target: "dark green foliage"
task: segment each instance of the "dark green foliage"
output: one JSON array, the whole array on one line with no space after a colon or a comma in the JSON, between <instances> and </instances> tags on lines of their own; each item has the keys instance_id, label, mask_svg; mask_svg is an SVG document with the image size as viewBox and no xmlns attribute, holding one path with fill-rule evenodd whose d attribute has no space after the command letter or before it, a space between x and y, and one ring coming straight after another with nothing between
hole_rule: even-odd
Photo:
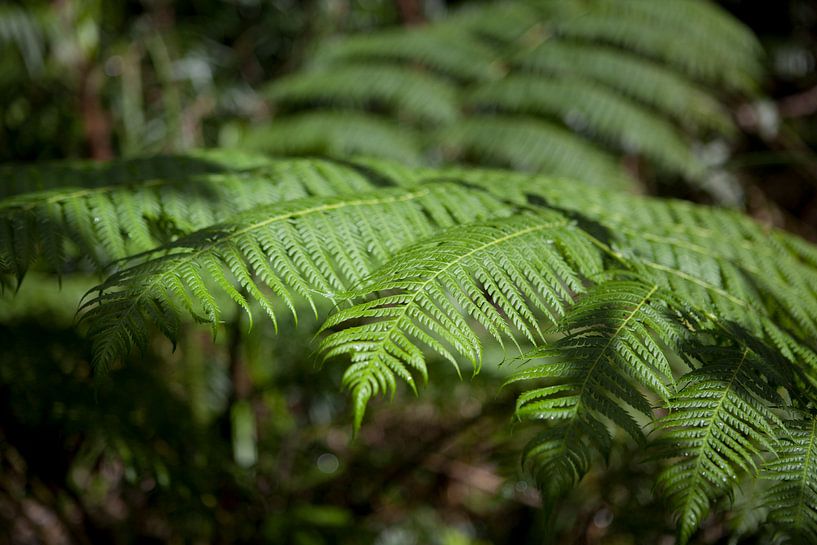
<instances>
[{"instance_id":1,"label":"dark green foliage","mask_svg":"<svg viewBox=\"0 0 817 545\"><path fill-rule=\"evenodd\" d=\"M705 186L706 164L694 151L694 143L732 135L735 128L720 98L729 93L752 93L759 74L759 46L750 32L709 2L701 0L630 0L624 3L607 0L518 0L466 7L444 19L421 27L348 36L326 42L305 70L272 82L266 94L275 111L271 125L252 128L244 142L258 149L287 154L327 153L344 158L348 152L432 163L457 160L567 176L598 185L628 187L635 181L616 159L616 154L642 156L662 172ZM349 117L349 133L335 129L333 123L324 133L317 130L316 119L335 119L342 114Z\"/></svg>"},{"instance_id":2,"label":"dark green foliage","mask_svg":"<svg viewBox=\"0 0 817 545\"><path fill-rule=\"evenodd\" d=\"M775 457L766 462L762 468L761 477L773 483L763 500L764 504L770 509L769 520L787 529L793 543L799 540L810 543L817 541L817 518L814 507L817 503L817 420L810 416L806 419L789 421L775 451Z\"/></svg>"},{"instance_id":3,"label":"dark green foliage","mask_svg":"<svg viewBox=\"0 0 817 545\"><path fill-rule=\"evenodd\" d=\"M97 363L106 366L127 355L133 346L148 348L154 326L175 341L187 315L218 329L225 313L238 306L251 316L259 309L277 325L286 306L293 313L303 300L323 316L325 299L336 306L324 323L323 356L351 356L343 384L353 392L357 428L371 397L395 392L400 381L416 390L417 379L431 380L430 353L460 368L463 359L478 371L486 352L486 338L514 346L507 351L533 360L511 377L508 388L521 388L515 413L520 421L546 421L546 428L525 450L525 467L537 478L549 505L575 485L594 464L610 455L611 445L656 444L647 450L672 461L658 483L679 515L679 537L685 543L703 519L743 478L755 479L764 460L772 460L760 475L775 482L769 493L770 522L797 535L808 535L815 505L793 477L812 471L810 457L795 459L793 452L811 452L798 423L789 422L788 410L807 411L814 399L817 262L814 248L797 238L761 227L740 214L684 203L622 195L572 182L499 171L412 168L382 161L272 160L241 155L234 170L188 176L172 188L200 196L189 201L209 213L199 228L188 208L167 208L156 192L174 178L124 179L122 184L103 185L89 176L87 188L51 179L52 189L12 195L0 206L10 237L0 253L7 274L20 276L27 267L58 267L60 260L37 261L53 243L24 227L50 217L47 205L56 193L63 207L87 214L94 208L93 191L149 204L129 214L136 223L155 221L155 206L163 205L164 234L143 242L160 246L128 256L131 230L113 205L107 208L110 228L90 227L72 255L93 257L91 250L101 248L114 258L111 241L123 241L126 259L109 264L113 274L84 298L81 321L92 339ZM256 184L252 198L234 177ZM218 200L206 200L206 191L220 190ZM655 424L655 440L642 430ZM68 229L76 223L65 214Z\"/></svg>"}]
</instances>

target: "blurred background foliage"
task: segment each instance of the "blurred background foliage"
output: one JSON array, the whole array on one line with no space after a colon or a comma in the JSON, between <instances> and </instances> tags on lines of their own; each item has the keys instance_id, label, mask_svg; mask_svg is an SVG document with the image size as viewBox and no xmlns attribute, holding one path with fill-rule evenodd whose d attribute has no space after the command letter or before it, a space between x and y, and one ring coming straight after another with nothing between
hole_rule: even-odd
<instances>
[{"instance_id":1,"label":"blurred background foliage","mask_svg":"<svg viewBox=\"0 0 817 545\"><path fill-rule=\"evenodd\" d=\"M0 543L40 544L233 543L448 545L517 543L614 544L673 544L672 521L655 504L650 465L614 455L607 470L591 474L551 520L544 520L534 488L519 472L516 453L528 437L525 429L506 430L511 391L495 396L495 386L509 366L486 366L478 377L462 379L443 373L419 398L376 404L360 436L352 442L349 404L338 388L340 368L316 369L309 323L278 338L268 323L257 323L250 332L237 314L216 335L191 326L177 352L159 340L151 349L103 375L90 367L89 347L74 329L74 302L99 279L75 275L64 278L60 291L31 275L17 294L4 294L0 312ZM437 0L19 0L0 5L0 162L77 158L99 159L235 144L242 124L270 116L261 87L302 66L322 41L335 36L439 19L462 3ZM745 208L760 220L817 240L817 69L817 6L812 0L723 0L719 3L756 32L766 51L762 99L732 102L730 109L742 132L735 149L722 150L725 173L745 191ZM697 543L774 543L739 508L753 497L749 489L729 516L707 520ZM653 192L706 201L712 197L687 186L647 186ZM504 360L500 352L485 362Z\"/></svg>"}]
</instances>

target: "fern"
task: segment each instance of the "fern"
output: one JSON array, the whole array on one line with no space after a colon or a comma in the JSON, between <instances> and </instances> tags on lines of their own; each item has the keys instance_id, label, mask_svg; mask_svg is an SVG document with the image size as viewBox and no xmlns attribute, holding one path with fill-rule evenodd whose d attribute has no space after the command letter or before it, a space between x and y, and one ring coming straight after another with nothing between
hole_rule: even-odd
<instances>
[{"instance_id":1,"label":"fern","mask_svg":"<svg viewBox=\"0 0 817 545\"><path fill-rule=\"evenodd\" d=\"M612 155L602 151L594 150L592 146L567 130L545 121L506 116L486 116L471 117L443 130L446 150L451 156L476 162L485 161L519 170L530 171L544 170L556 176L577 177L589 184L627 189L633 184L622 172Z\"/></svg>"},{"instance_id":2,"label":"fern","mask_svg":"<svg viewBox=\"0 0 817 545\"><path fill-rule=\"evenodd\" d=\"M694 125L728 134L733 130L727 112L703 87L682 77L662 65L636 55L623 52L611 46L568 41L549 40L531 51L523 52L511 61L525 72L547 76L574 78L588 87L590 82L602 84L602 88L620 92L644 105L655 108L682 125L691 120Z\"/></svg>"},{"instance_id":3,"label":"fern","mask_svg":"<svg viewBox=\"0 0 817 545\"><path fill-rule=\"evenodd\" d=\"M561 338L529 353L527 357L546 360L543 364L527 368L511 377L507 384L531 381L545 381L546 385L527 390L517 399L516 416L522 420L553 420L557 424L528 444L524 457L539 482L545 483L545 500L551 504L576 484L589 469L593 453L608 457L612 441L604 420L614 423L641 444L646 443L640 424L627 410L651 417L652 407L641 391L647 391L666 402L673 390L673 373L664 351L678 348L682 332L678 323L667 316L667 309L658 295L659 287L629 280L614 280L598 284L570 310L557 326L566 334Z\"/></svg>"},{"instance_id":4,"label":"fern","mask_svg":"<svg viewBox=\"0 0 817 545\"><path fill-rule=\"evenodd\" d=\"M230 154L236 166L221 173L217 164L197 162L193 159L160 158L154 161L133 160L113 163L103 169L93 164L80 164L73 167L47 167L29 172L8 169L0 177L17 185L50 188L8 197L0 203L0 275L14 274L20 282L30 266L41 256L46 260L48 269L58 272L77 266L76 260L86 258L101 268L115 260L148 250L179 235L210 225L239 211L259 205L310 196L360 192L370 188L368 181L347 167L324 161L278 162L257 157L252 162L245 156ZM197 174L195 170L212 169L217 172ZM250 168L242 168L242 160Z\"/></svg>"},{"instance_id":5,"label":"fern","mask_svg":"<svg viewBox=\"0 0 817 545\"><path fill-rule=\"evenodd\" d=\"M405 131L381 116L365 113L321 111L296 114L282 119L266 126L256 128L246 136L242 142L243 147L281 155L306 155L317 154L330 157L345 158L353 156L378 157L414 165L422 163L421 146L416 135Z\"/></svg>"},{"instance_id":6,"label":"fern","mask_svg":"<svg viewBox=\"0 0 817 545\"><path fill-rule=\"evenodd\" d=\"M730 494L742 471L755 476L761 452L774 452L778 446L776 438L784 424L769 407L782 405L782 399L771 384L763 379L769 364L748 348L700 347L695 355L704 365L683 377L683 389L668 403L669 414L659 421L659 427L667 431L657 445L659 452L668 457L680 457L659 476L658 484L670 498L679 513L679 542L686 543L709 511L710 504L724 494Z\"/></svg>"},{"instance_id":7,"label":"fern","mask_svg":"<svg viewBox=\"0 0 817 545\"><path fill-rule=\"evenodd\" d=\"M381 160L342 162L300 159L273 160L242 154L234 170L214 157L204 173L141 176L135 171L106 185L102 166L64 181L50 175L28 193L13 194L0 202L0 221L11 233L0 253L4 272L18 274L43 256L56 270L72 261L51 255L98 257L112 274L83 301L80 318L93 342L96 365L105 366L150 341L154 326L174 341L185 316L210 324L215 332L230 309L262 310L277 327L282 308L293 312L304 299L318 312L321 299L334 304L320 348L325 358L350 357L344 380L354 399L356 427L360 426L367 403L376 395L393 393L402 382L414 390L433 375L432 358L479 369L488 339L533 358L510 379L508 387L519 388L516 418L543 428L525 451L524 465L537 479L550 506L627 435L642 449L648 425L657 429L652 452L671 461L658 483L678 513L680 541L688 540L703 518L744 479L770 479L769 522L806 540L816 510L799 478L811 470L809 461L775 464L807 449L801 425L784 420L788 409L807 410L816 400L817 250L797 238L764 228L736 213L684 203L624 195L571 181L504 171L418 168ZM117 211L117 200L132 200L145 236L137 245L129 218ZM185 208L169 209L167 195L192 194ZM91 226L74 237L71 209ZM104 229L90 218L105 205L108 219ZM49 232L31 228L56 217ZM70 236L51 239L40 235L64 230ZM793 504L801 511L794 517L783 516ZM111 173L128 163L112 163Z\"/></svg>"},{"instance_id":8,"label":"fern","mask_svg":"<svg viewBox=\"0 0 817 545\"><path fill-rule=\"evenodd\" d=\"M467 8L447 19L420 28L382 32L333 40L320 49L311 67L273 83L267 91L275 113L270 127L251 128L246 138L255 148L278 152L319 153L353 149L365 154L430 162L461 160L562 175L599 184L633 185L633 178L606 149L643 156L668 174L704 185L706 168L693 153L695 139L734 133L734 127L719 99L719 93L751 92L759 72L759 47L751 34L713 5L702 0L674 0L657 4L643 0L609 1L514 1ZM349 127L355 144L349 144L346 132L330 129L323 133L316 128L316 118L339 115L337 110L356 115L378 115L369 125L382 135L400 131L402 142L389 134L390 147L377 145L378 137L361 134L365 125L355 119Z\"/></svg>"},{"instance_id":9,"label":"fern","mask_svg":"<svg viewBox=\"0 0 817 545\"><path fill-rule=\"evenodd\" d=\"M277 81L269 88L268 97L281 107L296 107L300 105L329 103L340 106L349 105L360 107L370 105L384 108L397 117L407 117L421 122L436 123L449 122L457 118L454 89L443 81L427 76L410 69L390 66L360 65L340 65L331 69L304 73Z\"/></svg>"},{"instance_id":10,"label":"fern","mask_svg":"<svg viewBox=\"0 0 817 545\"><path fill-rule=\"evenodd\" d=\"M353 297L380 291L383 296L336 313L325 324L323 329L348 326L327 337L321 345L326 358L351 353L353 363L344 376L344 384L352 390L356 409L356 427L360 425L366 403L379 392L394 392L396 375L414 388L414 379L408 369L416 370L425 381L428 375L422 351L415 345L426 345L458 368L458 356L467 358L477 370L481 362L482 352L479 336L461 313L468 315L500 343L503 337L514 339L513 327L532 343L542 336L536 313L552 318L561 314L574 293L582 290L581 279L599 271L600 263L591 243L562 216L549 214L532 216L524 215L504 220L452 228L402 251L366 281ZM363 325L349 327L347 323L365 317L373 319Z\"/></svg>"},{"instance_id":11,"label":"fern","mask_svg":"<svg viewBox=\"0 0 817 545\"><path fill-rule=\"evenodd\" d=\"M774 483L763 498L763 504L770 507L769 520L777 525L787 529L791 537L809 543L817 542L817 420L812 415L804 419L786 422L786 433L780 440L773 459L767 461L760 476Z\"/></svg>"},{"instance_id":12,"label":"fern","mask_svg":"<svg viewBox=\"0 0 817 545\"><path fill-rule=\"evenodd\" d=\"M441 185L342 197L307 198L254 208L235 216L228 222L214 225L181 238L166 247L140 256L140 262L111 276L83 306L94 308L82 318L88 325L98 364L105 365L127 353L134 344L144 346L147 340L148 324L155 323L171 340L176 338L180 316L188 313L216 328L222 312L214 290L220 290L251 315L247 295L256 301L277 325L274 304L268 293L276 295L295 313L293 295L303 297L313 305L314 296L319 295L332 299L362 277L377 262L418 237L430 234L435 227L474 219L498 210L502 205L463 192L454 186Z\"/></svg>"},{"instance_id":13,"label":"fern","mask_svg":"<svg viewBox=\"0 0 817 545\"><path fill-rule=\"evenodd\" d=\"M498 82L481 86L468 98L467 105L474 109L489 110L519 114L544 115L561 119L576 132L597 136L610 143L624 147L622 151L641 152L647 157L675 171L694 177L701 167L686 144L670 123L641 108L638 104L607 90L590 86L584 81L567 77L552 81L526 76L510 76Z\"/></svg>"}]
</instances>

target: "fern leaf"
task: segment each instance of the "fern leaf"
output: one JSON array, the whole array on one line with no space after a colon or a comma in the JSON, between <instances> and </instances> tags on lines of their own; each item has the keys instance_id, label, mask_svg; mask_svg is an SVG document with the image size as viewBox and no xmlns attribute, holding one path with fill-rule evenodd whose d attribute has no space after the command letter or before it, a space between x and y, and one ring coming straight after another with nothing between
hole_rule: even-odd
<instances>
[{"instance_id":1,"label":"fern leaf","mask_svg":"<svg viewBox=\"0 0 817 545\"><path fill-rule=\"evenodd\" d=\"M278 155L322 155L330 157L345 158L356 156L385 158L416 166L422 162L422 145L418 136L408 127L401 126L386 118L372 114L320 110L283 117L268 125L251 129L242 141L242 146Z\"/></svg>"},{"instance_id":2,"label":"fern leaf","mask_svg":"<svg viewBox=\"0 0 817 545\"><path fill-rule=\"evenodd\" d=\"M366 401L379 393L393 393L398 376L415 389L412 371L427 379L426 359L417 344L425 346L458 368L458 357L464 357L478 370L482 355L481 341L472 320L498 341L520 337L534 344L541 336L539 316L551 320L560 316L575 294L583 290L581 279L597 273L601 266L597 250L585 236L560 214L522 215L508 219L452 228L404 250L371 276L353 296L360 298L376 293L383 295L333 314L324 324L323 329L343 327L325 338L320 347L326 358L346 354L352 354L352 364L343 378L355 399L356 425L360 425ZM349 325L362 319L369 320L361 325Z\"/></svg>"},{"instance_id":3,"label":"fern leaf","mask_svg":"<svg viewBox=\"0 0 817 545\"><path fill-rule=\"evenodd\" d=\"M726 111L715 99L702 88L659 64L635 55L608 46L556 40L548 40L533 50L523 52L512 62L523 71L549 76L576 78L589 88L591 81L631 97L641 103L655 108L683 125L693 124L693 128L698 127L716 130L729 135L734 129Z\"/></svg>"},{"instance_id":4,"label":"fern leaf","mask_svg":"<svg viewBox=\"0 0 817 545\"><path fill-rule=\"evenodd\" d=\"M216 328L222 313L217 294L225 294L249 312L246 298L235 286L240 286L276 322L271 294L277 296L294 312L294 297L301 297L312 303L316 294L332 299L358 281L380 261L384 260L403 246L442 227L503 212L504 206L479 194L474 195L455 185L439 184L432 186L421 186L411 191L389 190L350 197L314 197L254 208L232 217L228 222L214 225L181 238L170 244L139 257L136 262L113 275L90 295L82 307L88 310L83 317L93 343L96 362L104 366L128 353L133 344L142 345L153 322L172 340L182 314L190 314Z\"/></svg>"},{"instance_id":5,"label":"fern leaf","mask_svg":"<svg viewBox=\"0 0 817 545\"><path fill-rule=\"evenodd\" d=\"M471 107L482 109L489 108L508 113L542 115L554 117L580 132L617 146L624 151L641 153L669 169L693 177L699 174L702 167L692 155L689 146L673 125L641 107L636 103L607 90L589 85L585 81L564 77L557 80L549 80L528 76L510 76L498 82L478 87L469 98L468 103Z\"/></svg>"},{"instance_id":6,"label":"fern leaf","mask_svg":"<svg viewBox=\"0 0 817 545\"><path fill-rule=\"evenodd\" d=\"M587 471L594 455L607 456L612 439L605 423L609 420L643 445L644 439L640 425L630 410L651 419L652 407L641 391L651 392L659 399L667 400L672 394L674 379L665 351L678 348L683 331L682 325L671 318L657 286L629 280L612 280L596 285L576 303L559 323L559 329L565 331L565 336L528 354L530 358L543 359L544 363L523 369L509 379L508 384L533 381L545 383L520 394L516 407L516 417L521 420L552 420L556 425L532 441L525 449L524 462L542 487L545 501L550 505L576 484Z\"/></svg>"},{"instance_id":7,"label":"fern leaf","mask_svg":"<svg viewBox=\"0 0 817 545\"><path fill-rule=\"evenodd\" d=\"M460 29L458 25L445 24L438 27L429 27L405 30L388 30L372 34L352 36L332 42L319 51L314 64L331 66L342 63L378 62L389 61L426 66L440 74L450 76L462 81L495 79L502 76L503 72L497 61L495 51Z\"/></svg>"},{"instance_id":8,"label":"fern leaf","mask_svg":"<svg viewBox=\"0 0 817 545\"><path fill-rule=\"evenodd\" d=\"M554 30L558 35L572 38L611 43L637 51L683 70L704 81L723 84L732 89L751 90L753 78L759 71L757 59L758 43L749 31L742 27L712 3L699 0L682 0L658 3L647 0L634 0L623 3L612 0L597 0L590 3L580 16L563 18L552 22ZM677 40L680 33L686 39ZM716 35L723 43L713 40Z\"/></svg>"},{"instance_id":9,"label":"fern leaf","mask_svg":"<svg viewBox=\"0 0 817 545\"><path fill-rule=\"evenodd\" d=\"M262 204L300 198L311 195L334 195L368 190L372 185L354 169L325 161L300 161L274 162L267 160L267 164L249 170L196 176L178 175L142 180L126 177L118 184L116 175L107 186L92 175L85 186L76 186L70 174L62 187L10 196L0 201L0 223L8 237L0 246L0 274L15 274L20 280L38 256L44 256L50 270L60 272L71 265L70 259L88 258L98 267L103 267L115 260L148 250L176 235L207 226L238 211ZM28 177L34 180L53 171L46 166L42 173L30 168ZM102 172L129 168L129 163L115 162ZM59 179L49 178L49 185L56 185ZM140 167L150 161L140 161Z\"/></svg>"},{"instance_id":10,"label":"fern leaf","mask_svg":"<svg viewBox=\"0 0 817 545\"><path fill-rule=\"evenodd\" d=\"M267 95L282 107L296 107L300 104L326 104L338 106L348 105L366 108L371 106L389 109L396 116L407 116L420 122L435 123L451 122L458 117L454 88L441 79L407 68L385 65L358 65L353 64L334 67L330 69L296 74L274 82L267 90Z\"/></svg>"},{"instance_id":11,"label":"fern leaf","mask_svg":"<svg viewBox=\"0 0 817 545\"><path fill-rule=\"evenodd\" d=\"M567 130L546 122L523 117L491 116L472 116L444 130L439 139L450 147L449 152L452 156L468 160L475 159L481 162L525 171L546 172L550 175L568 177L599 186L626 188L632 187L632 183L613 156L589 144Z\"/></svg>"},{"instance_id":12,"label":"fern leaf","mask_svg":"<svg viewBox=\"0 0 817 545\"><path fill-rule=\"evenodd\" d=\"M458 159L567 176L599 185L626 187L636 181L618 165L606 147L642 154L667 172L706 188L705 170L696 157L689 137L713 130L729 135L735 128L718 99L717 90L750 91L757 77L759 48L751 33L715 6L702 0L680 0L661 7L644 0L617 2L607 0L512 1L465 8L446 19L420 28L393 30L329 41L320 51L314 64L305 72L285 78L271 87L270 98L277 113L270 126L250 129L245 138L258 149L297 154L358 152L370 155L431 162ZM324 132L319 117L350 115L348 135L331 121ZM567 129L544 124L540 117L557 118ZM343 108L343 114L325 112L327 106ZM428 132L429 125L442 129Z\"/></svg>"},{"instance_id":13,"label":"fern leaf","mask_svg":"<svg viewBox=\"0 0 817 545\"><path fill-rule=\"evenodd\" d=\"M738 323L760 338L767 337L782 349L801 352L788 358L813 365L814 338L817 334L817 268L810 259L807 248L788 235L765 229L741 214L678 201L639 199L603 190L576 192L569 183L560 184L532 177L527 179L524 193L515 197L521 200L534 198L558 209L569 210L595 224L596 236L610 248L609 253L628 267L635 267L639 274L685 300L691 306L715 320ZM508 194L507 174L498 179L490 173L480 173L481 187L503 187L503 192Z\"/></svg>"},{"instance_id":14,"label":"fern leaf","mask_svg":"<svg viewBox=\"0 0 817 545\"><path fill-rule=\"evenodd\" d=\"M786 435L781 438L772 458L764 464L761 477L773 484L764 497L762 502L770 508L768 520L777 527L785 530L793 538L805 543L817 543L817 419L810 417L799 420L786 422Z\"/></svg>"},{"instance_id":15,"label":"fern leaf","mask_svg":"<svg viewBox=\"0 0 817 545\"><path fill-rule=\"evenodd\" d=\"M658 484L678 512L680 544L687 543L716 500L730 493L742 473L757 475L759 457L765 451L775 451L778 431L784 425L770 407L782 405L782 400L774 387L763 379L766 363L748 348L697 347L694 356L704 362L702 366L682 378L682 389L668 404L669 414L659 420L658 427L665 432L656 443L657 453L675 460L659 475Z\"/></svg>"}]
</instances>

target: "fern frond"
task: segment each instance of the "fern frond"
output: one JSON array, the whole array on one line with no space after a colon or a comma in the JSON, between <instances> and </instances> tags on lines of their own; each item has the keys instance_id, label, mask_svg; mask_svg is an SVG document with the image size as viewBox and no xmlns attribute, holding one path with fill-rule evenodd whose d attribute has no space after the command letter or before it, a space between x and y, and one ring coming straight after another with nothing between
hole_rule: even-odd
<instances>
[{"instance_id":1,"label":"fern frond","mask_svg":"<svg viewBox=\"0 0 817 545\"><path fill-rule=\"evenodd\" d=\"M773 458L766 462L762 469L761 477L773 484L764 497L762 502L770 508L768 521L777 527L782 529L798 542L809 543L817 542L817 418L810 416L804 419L786 422L786 433L781 437Z\"/></svg>"},{"instance_id":2,"label":"fern frond","mask_svg":"<svg viewBox=\"0 0 817 545\"><path fill-rule=\"evenodd\" d=\"M232 150L194 150L182 155L155 156L140 158L124 159L102 162L82 160L0 165L0 198L37 191L75 187L80 188L134 184L150 180L169 179L180 180L202 175L231 172L249 169L269 164L270 160L262 155L245 153Z\"/></svg>"},{"instance_id":3,"label":"fern frond","mask_svg":"<svg viewBox=\"0 0 817 545\"><path fill-rule=\"evenodd\" d=\"M239 211L263 204L314 196L360 192L372 188L368 180L351 168L327 161L255 161L263 166L230 172L198 175L177 170L191 164L182 158L174 169L172 159L159 159L152 169L148 160L113 162L106 168L88 167L86 177L81 164L73 171L47 167L40 171L32 168L23 179L29 179L28 187L49 184L53 189L19 194L0 201L0 275L14 274L20 281L33 262L42 255L51 271L64 271L72 259L88 258L98 267L103 267L115 260L148 250L178 235L210 225ZM104 185L104 173L111 173L110 183ZM147 178L156 172L158 178Z\"/></svg>"},{"instance_id":4,"label":"fern frond","mask_svg":"<svg viewBox=\"0 0 817 545\"><path fill-rule=\"evenodd\" d=\"M375 114L338 111L320 110L286 117L265 126L251 129L242 141L243 147L279 155L309 155L316 154L329 157L344 158L358 156L390 159L413 165L420 164L422 160L422 146L416 133L408 127L403 127L391 120Z\"/></svg>"},{"instance_id":5,"label":"fern frond","mask_svg":"<svg viewBox=\"0 0 817 545\"><path fill-rule=\"evenodd\" d=\"M655 108L681 125L711 129L728 134L733 132L734 128L727 112L706 90L669 69L641 57L609 46L551 39L531 51L522 52L513 62L522 70L547 76L581 78L585 86L590 87L589 81L620 92L645 105ZM542 81L552 81L543 77Z\"/></svg>"},{"instance_id":6,"label":"fern frond","mask_svg":"<svg viewBox=\"0 0 817 545\"><path fill-rule=\"evenodd\" d=\"M605 89L588 85L587 81L567 77L551 80L525 75L527 76L511 76L497 82L480 86L468 97L467 104L481 111L496 110L500 112L518 114L544 115L565 123L579 133L614 145L622 151L640 153L671 170L692 177L700 173L702 167L691 153L690 147L671 123L642 108L638 104Z\"/></svg>"},{"instance_id":7,"label":"fern frond","mask_svg":"<svg viewBox=\"0 0 817 545\"><path fill-rule=\"evenodd\" d=\"M385 109L398 118L405 117L423 123L450 123L458 117L458 109L455 100L455 88L441 78L399 66L344 64L324 70L299 73L276 81L267 88L266 95L282 108L310 105L350 106L365 109L370 107Z\"/></svg>"},{"instance_id":8,"label":"fern frond","mask_svg":"<svg viewBox=\"0 0 817 545\"><path fill-rule=\"evenodd\" d=\"M503 70L497 62L496 54L494 50L455 26L448 24L408 31L402 30L389 30L367 35L351 36L336 40L318 52L315 61L316 66L330 66L341 63L358 63L364 61L393 61L409 64L420 64L440 74L452 77L462 81L494 79L503 76Z\"/></svg>"},{"instance_id":9,"label":"fern frond","mask_svg":"<svg viewBox=\"0 0 817 545\"><path fill-rule=\"evenodd\" d=\"M552 213L540 215L521 215L508 219L453 228L405 249L372 275L353 296L359 298L379 292L379 297L335 313L324 324L323 329L343 327L323 340L321 349L326 358L346 354L352 354L352 364L343 377L355 400L356 426L360 425L366 403L374 395L394 392L397 376L415 389L411 369L427 380L425 359L418 344L426 346L458 368L458 356L467 359L478 370L482 356L481 341L468 317L501 343L504 336L512 340L518 335L532 343L541 338L540 317L552 320L560 316L575 294L583 290L582 279L601 271L598 251L586 237L561 215ZM362 325L349 325L361 319L369 319Z\"/></svg>"},{"instance_id":10,"label":"fern frond","mask_svg":"<svg viewBox=\"0 0 817 545\"><path fill-rule=\"evenodd\" d=\"M314 197L254 208L234 216L227 222L205 228L138 258L135 263L111 276L82 306L89 311L82 317L93 343L97 363L104 365L128 353L133 345L144 346L151 324L155 323L171 340L175 338L181 316L189 314L216 328L222 316L217 294L226 295L251 315L247 297L256 301L275 324L276 318L270 293L277 296L295 313L294 297L301 297L312 304L316 295L334 299L398 249L438 228L502 213L503 205L448 183L409 190L390 190L347 197Z\"/></svg>"},{"instance_id":11,"label":"fern frond","mask_svg":"<svg viewBox=\"0 0 817 545\"><path fill-rule=\"evenodd\" d=\"M247 137L256 147L269 143L269 150L309 154L342 149L435 162L460 158L459 148L470 161L552 173L594 183L625 187L632 176L622 170L605 148L636 152L662 167L661 172L705 185L705 170L694 154L693 139L714 130L728 136L735 127L718 100L718 91L749 91L757 75L759 49L753 35L708 1L696 0L669 1L666 11L644 0L613 2L606 0L517 0L466 8L448 18L420 28L387 31L332 41L319 51L316 62L305 71L274 83L270 96L275 113L271 129L251 129ZM375 130L388 136L391 146L376 146L376 139L361 137L361 122L350 131L357 144L344 144L344 135L330 126L329 135L322 135L314 116L295 123L291 115L303 116L306 109L318 115L328 105L352 112L389 116L395 123ZM541 126L542 115L557 119L558 126ZM398 126L408 142L392 136ZM570 158L579 148L586 161ZM428 131L429 124L442 130Z\"/></svg>"},{"instance_id":12,"label":"fern frond","mask_svg":"<svg viewBox=\"0 0 817 545\"><path fill-rule=\"evenodd\" d=\"M578 16L565 18L550 22L557 35L586 40L613 44L637 51L690 74L695 78L706 82L722 84L732 89L747 90L752 88L754 78L759 71L758 53L760 48L756 38L712 3L700 0L678 0L656 3L649 0L630 0L623 2L608 0L594 0L577 9L585 11ZM683 34L684 40L678 39Z\"/></svg>"},{"instance_id":13,"label":"fern frond","mask_svg":"<svg viewBox=\"0 0 817 545\"><path fill-rule=\"evenodd\" d=\"M729 497L739 478L753 479L763 458L787 452L786 433L776 410L817 402L813 387L817 382L817 250L798 239L763 227L739 214L680 202L644 198L519 172L418 168L376 159L341 163L315 160L274 160L245 156L246 168L156 179L125 171L121 183L106 183L94 173L83 187L48 178L49 188L0 200L0 265L6 273L18 273L44 255L55 268L81 254L83 239L73 235L74 224L88 232L87 253L128 255L111 277L85 297L81 318L94 344L96 364L105 365L149 341L154 325L172 340L186 315L218 328L226 308L261 308L275 325L283 306L294 312L298 300L354 303L329 315L321 350L326 357L349 355L352 361L343 381L353 392L357 427L371 396L393 392L401 380L413 388L427 377L430 353L460 368L463 361L479 369L485 340L537 347L531 355L544 360L516 374L510 382L531 385L518 399L517 418L554 421L526 450L525 465L538 478L549 503L581 479L593 462L604 456L621 431L643 444L643 426L652 420L654 407L670 409L659 425L658 453L676 462L659 481L680 514L680 536L686 541L715 502ZM676 367L683 360L696 369L685 375ZM53 218L58 220L45 232L38 225ZM800 500L786 498L780 474L780 502ZM134 255L134 247L163 245ZM99 210L106 213L105 223L92 221ZM674 374L679 375L680 391L674 395ZM764 475L785 470L771 464ZM120 211L132 199L134 212Z\"/></svg>"},{"instance_id":14,"label":"fern frond","mask_svg":"<svg viewBox=\"0 0 817 545\"><path fill-rule=\"evenodd\" d=\"M436 25L449 31L465 31L501 53L516 49L520 44L526 47L540 40L542 31L541 24L547 17L554 16L559 10L548 9L550 5L525 1L506 1L464 5L461 10L453 13Z\"/></svg>"},{"instance_id":15,"label":"fern frond","mask_svg":"<svg viewBox=\"0 0 817 545\"><path fill-rule=\"evenodd\" d=\"M633 185L613 156L595 147L569 131L547 122L521 117L483 115L470 117L444 130L440 139L447 147L446 151L453 157L526 171L547 172L551 175L575 178L597 186L629 188Z\"/></svg>"},{"instance_id":16,"label":"fern frond","mask_svg":"<svg viewBox=\"0 0 817 545\"><path fill-rule=\"evenodd\" d=\"M778 431L784 424L771 409L784 403L772 384L763 379L769 364L748 348L697 347L694 354L704 365L681 378L683 387L668 405L669 413L658 421L658 426L665 434L655 443L658 454L674 459L658 478L658 485L667 496L678 513L680 544L686 544L716 500L729 494L743 472L755 477L762 452L776 451Z\"/></svg>"},{"instance_id":17,"label":"fern frond","mask_svg":"<svg viewBox=\"0 0 817 545\"><path fill-rule=\"evenodd\" d=\"M806 358L814 365L813 340L817 334L817 271L809 247L789 235L766 229L739 213L676 201L642 199L603 190L577 192L569 183L559 184L536 177L518 180L525 190L515 198L525 201L532 198L562 210L569 210L596 224L597 235L610 249L610 254L629 267L636 267L640 274L686 300L689 305L713 317L740 324L758 336L774 335L781 350L788 351L780 343L788 343L786 335L793 335L803 351L790 359ZM509 193L508 175L483 172L476 176L483 188L501 187L504 195Z\"/></svg>"},{"instance_id":18,"label":"fern frond","mask_svg":"<svg viewBox=\"0 0 817 545\"><path fill-rule=\"evenodd\" d=\"M667 400L672 394L675 379L664 351L677 351L684 330L679 322L671 318L658 286L629 280L612 280L596 285L575 304L558 324L565 336L528 354L529 358L542 359L546 362L520 370L506 384L534 381L545 384L525 391L518 397L515 416L521 420L552 420L556 426L544 432L525 448L524 463L542 486L545 501L551 504L576 484L588 470L592 459L599 455L607 457L612 439L606 425L610 421L643 445L644 439L640 423L629 411L640 413L642 418L652 418L652 407L641 391L652 392L658 399Z\"/></svg>"}]
</instances>

